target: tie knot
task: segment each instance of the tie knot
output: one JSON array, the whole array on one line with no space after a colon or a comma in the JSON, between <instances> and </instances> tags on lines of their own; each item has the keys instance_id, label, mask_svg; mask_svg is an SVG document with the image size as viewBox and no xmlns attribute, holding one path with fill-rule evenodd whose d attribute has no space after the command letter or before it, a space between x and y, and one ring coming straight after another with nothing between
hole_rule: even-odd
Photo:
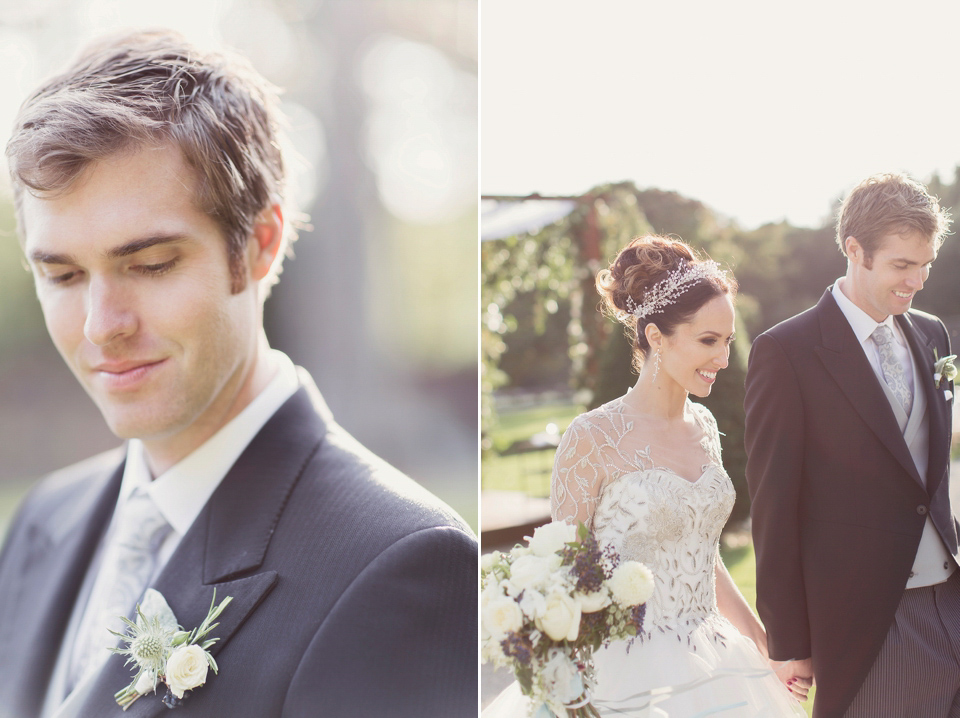
<instances>
[{"instance_id":1,"label":"tie knot","mask_svg":"<svg viewBox=\"0 0 960 718\"><path fill-rule=\"evenodd\" d=\"M893 333L889 326L884 324L877 327L872 334L874 341L879 345L885 345L891 343L893 340Z\"/></svg>"}]
</instances>

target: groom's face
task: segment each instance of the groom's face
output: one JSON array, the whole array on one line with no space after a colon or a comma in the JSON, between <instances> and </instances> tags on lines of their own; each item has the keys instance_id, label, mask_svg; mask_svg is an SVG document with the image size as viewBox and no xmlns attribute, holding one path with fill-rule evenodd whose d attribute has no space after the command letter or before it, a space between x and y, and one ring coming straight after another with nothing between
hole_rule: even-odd
<instances>
[{"instance_id":1,"label":"groom's face","mask_svg":"<svg viewBox=\"0 0 960 718\"><path fill-rule=\"evenodd\" d=\"M932 240L918 232L890 233L882 238L872 256L867 256L863 249L854 238L847 238L847 252L850 263L850 284L845 283L845 288L849 287L851 300L877 322L882 322L887 316L903 314L909 309L916 294L923 288L936 254Z\"/></svg>"},{"instance_id":2,"label":"groom's face","mask_svg":"<svg viewBox=\"0 0 960 718\"><path fill-rule=\"evenodd\" d=\"M235 398L240 378L253 353L259 325L257 282L251 281L243 292L232 293L226 245L219 225L195 205L196 177L176 147L167 146L117 154L87 168L65 194L43 199L24 193L23 206L24 251L31 265L48 330L61 355L100 410L112 431L123 438L194 443L195 435L213 434Z\"/></svg>"}]
</instances>

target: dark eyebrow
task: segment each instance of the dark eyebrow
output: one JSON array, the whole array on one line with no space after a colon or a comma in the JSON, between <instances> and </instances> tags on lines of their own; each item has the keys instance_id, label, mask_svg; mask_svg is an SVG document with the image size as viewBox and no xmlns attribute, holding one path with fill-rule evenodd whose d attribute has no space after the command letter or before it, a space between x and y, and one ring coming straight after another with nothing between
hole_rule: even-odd
<instances>
[{"instance_id":1,"label":"dark eyebrow","mask_svg":"<svg viewBox=\"0 0 960 718\"><path fill-rule=\"evenodd\" d=\"M131 255L156 245L184 241L187 235L174 234L170 235L158 235L135 240L107 251L107 257L114 259ZM71 255L46 252L42 250L36 250L30 253L30 258L34 263L57 264L69 265L77 262Z\"/></svg>"},{"instance_id":2,"label":"dark eyebrow","mask_svg":"<svg viewBox=\"0 0 960 718\"><path fill-rule=\"evenodd\" d=\"M108 258L119 258L131 255L156 245L179 242L183 241L188 237L180 234L174 234L172 235L159 235L136 240L112 249L107 252Z\"/></svg>"}]
</instances>

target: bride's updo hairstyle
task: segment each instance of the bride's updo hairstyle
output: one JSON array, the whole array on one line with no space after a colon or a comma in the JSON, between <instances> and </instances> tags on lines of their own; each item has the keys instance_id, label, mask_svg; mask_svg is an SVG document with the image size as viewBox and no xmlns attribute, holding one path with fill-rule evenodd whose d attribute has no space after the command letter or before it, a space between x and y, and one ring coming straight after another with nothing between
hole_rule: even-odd
<instances>
[{"instance_id":1,"label":"bride's updo hairstyle","mask_svg":"<svg viewBox=\"0 0 960 718\"><path fill-rule=\"evenodd\" d=\"M681 240L655 235L647 235L633 240L621 250L609 268L599 271L596 280L596 286L603 299L604 312L623 323L633 348L633 366L639 372L650 348L644 332L646 325L652 322L665 336L671 336L678 325L688 322L710 299L725 295L736 296L737 282L731 275L714 268L715 264L700 257L695 250ZM689 271L700 269L696 279L685 282L681 292L666 299L664 291L671 275L690 278ZM649 313L638 318L636 309L659 299Z\"/></svg>"}]
</instances>

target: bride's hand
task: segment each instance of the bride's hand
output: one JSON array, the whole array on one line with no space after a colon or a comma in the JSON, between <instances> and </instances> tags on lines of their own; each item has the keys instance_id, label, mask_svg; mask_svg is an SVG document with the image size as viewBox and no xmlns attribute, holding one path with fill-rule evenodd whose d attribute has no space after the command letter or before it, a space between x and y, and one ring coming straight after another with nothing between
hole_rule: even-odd
<instances>
[{"instance_id":1,"label":"bride's hand","mask_svg":"<svg viewBox=\"0 0 960 718\"><path fill-rule=\"evenodd\" d=\"M798 661L779 662L771 660L770 664L778 677L790 691L795 698L800 701L805 701L814 682L811 658Z\"/></svg>"}]
</instances>

